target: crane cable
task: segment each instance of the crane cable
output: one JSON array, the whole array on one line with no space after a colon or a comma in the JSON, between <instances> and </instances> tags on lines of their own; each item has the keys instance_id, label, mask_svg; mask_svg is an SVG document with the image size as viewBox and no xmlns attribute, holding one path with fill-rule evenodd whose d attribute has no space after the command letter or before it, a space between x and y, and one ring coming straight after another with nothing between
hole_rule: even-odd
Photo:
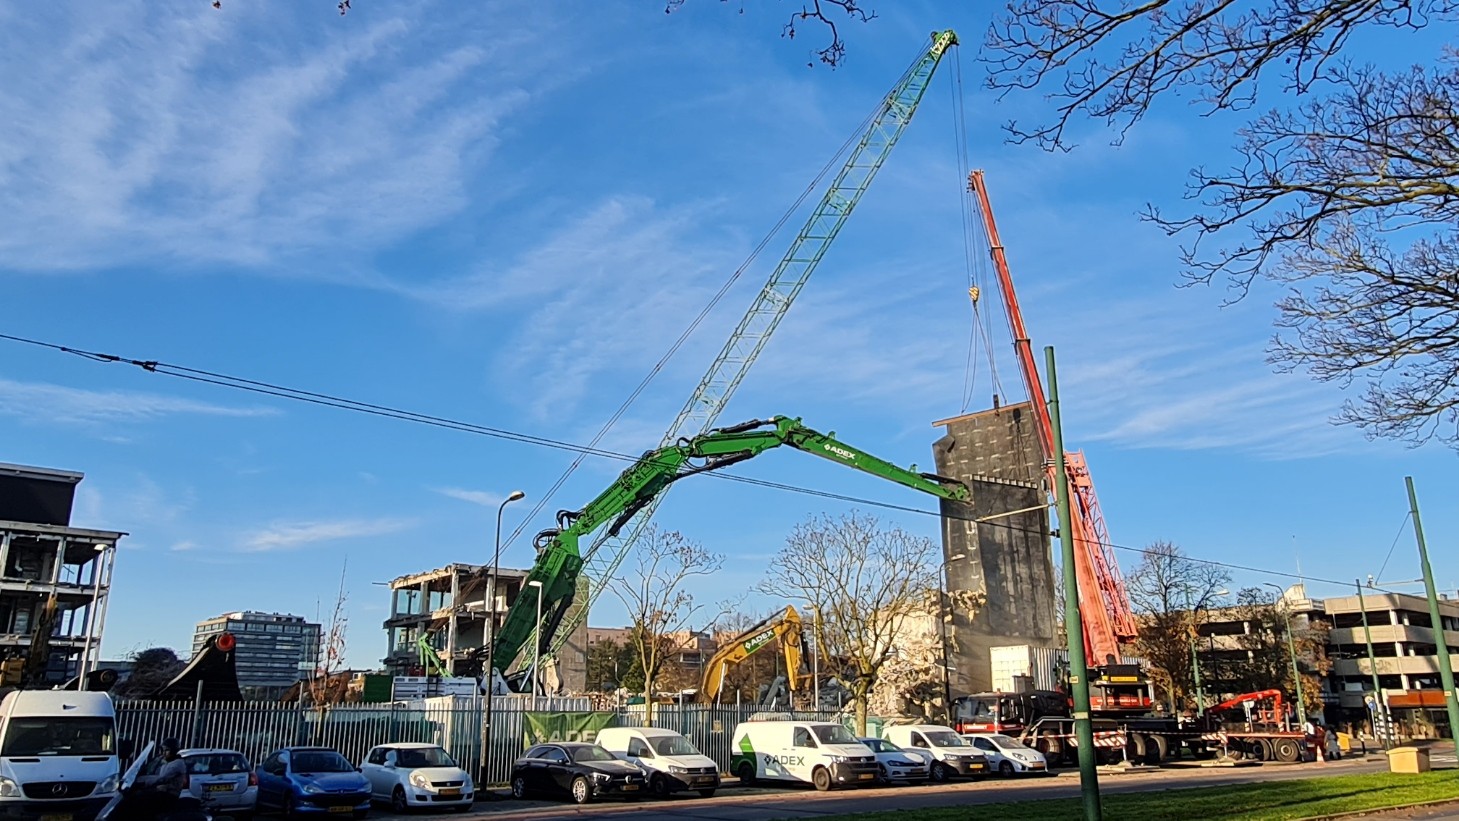
<instances>
[{"instance_id":1,"label":"crane cable","mask_svg":"<svg viewBox=\"0 0 1459 821\"><path fill-rule=\"evenodd\" d=\"M969 159L962 68L959 51L953 54L954 70L950 78L953 112L954 145L959 167L958 182L967 287L971 310L962 399L959 413L966 413L972 402L977 380L979 340L988 362L990 379L995 395L1002 393L991 337L980 310L980 300L987 272L987 259L978 250L979 245L987 246L986 242L980 242L975 203L965 184L971 170Z\"/></svg>"},{"instance_id":2,"label":"crane cable","mask_svg":"<svg viewBox=\"0 0 1459 821\"><path fill-rule=\"evenodd\" d=\"M747 258L737 267L703 308L683 331L590 441L586 448L596 448L648 386L724 298L733 286L758 258L831 171L839 166L841 157L851 149L885 105L886 99L884 95L863 120L753 249ZM509 546L522 534L581 465L590 452L584 449L536 502L534 506L504 541L502 546Z\"/></svg>"}]
</instances>

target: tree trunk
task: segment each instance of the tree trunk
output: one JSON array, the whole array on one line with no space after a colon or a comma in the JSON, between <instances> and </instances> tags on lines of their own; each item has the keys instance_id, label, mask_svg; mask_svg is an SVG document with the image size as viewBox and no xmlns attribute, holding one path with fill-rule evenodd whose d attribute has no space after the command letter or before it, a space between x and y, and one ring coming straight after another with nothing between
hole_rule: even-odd
<instances>
[{"instance_id":1,"label":"tree trunk","mask_svg":"<svg viewBox=\"0 0 1459 821\"><path fill-rule=\"evenodd\" d=\"M853 687L853 698L855 706L855 713L856 731L859 737L866 737L869 705L869 694L870 688L859 682Z\"/></svg>"},{"instance_id":2,"label":"tree trunk","mask_svg":"<svg viewBox=\"0 0 1459 821\"><path fill-rule=\"evenodd\" d=\"M644 726L649 727L653 727L653 700L654 680L657 670L645 671L644 696Z\"/></svg>"}]
</instances>

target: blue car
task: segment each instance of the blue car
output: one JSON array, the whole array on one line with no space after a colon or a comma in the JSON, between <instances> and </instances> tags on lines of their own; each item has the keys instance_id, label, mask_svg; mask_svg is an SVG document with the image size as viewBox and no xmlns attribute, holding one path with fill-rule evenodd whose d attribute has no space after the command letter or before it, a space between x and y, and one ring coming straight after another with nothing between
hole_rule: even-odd
<instances>
[{"instance_id":1,"label":"blue car","mask_svg":"<svg viewBox=\"0 0 1459 821\"><path fill-rule=\"evenodd\" d=\"M342 755L335 750L319 747L291 747L274 752L259 765L257 805L260 810L267 808L281 810L286 817L321 816L365 818L370 808L370 782Z\"/></svg>"}]
</instances>

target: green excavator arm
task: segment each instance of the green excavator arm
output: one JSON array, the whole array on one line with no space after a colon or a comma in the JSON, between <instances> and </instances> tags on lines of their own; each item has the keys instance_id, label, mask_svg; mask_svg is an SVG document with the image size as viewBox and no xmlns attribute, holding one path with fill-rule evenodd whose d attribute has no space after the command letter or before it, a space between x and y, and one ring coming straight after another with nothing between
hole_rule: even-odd
<instances>
[{"instance_id":1,"label":"green excavator arm","mask_svg":"<svg viewBox=\"0 0 1459 821\"><path fill-rule=\"evenodd\" d=\"M617 478L614 483L578 512L560 511L557 527L539 533L534 542L539 555L523 584L523 591L540 584L541 603L534 595L519 594L508 610L491 653L493 668L503 673L510 669L537 630L537 612L543 613L538 649L545 654L557 625L572 604L584 560L579 543L605 525L612 535L674 482L693 475L727 467L777 447L788 446L943 499L969 501L969 488L960 481L896 465L802 425L799 419L781 416L718 429L645 454Z\"/></svg>"}]
</instances>

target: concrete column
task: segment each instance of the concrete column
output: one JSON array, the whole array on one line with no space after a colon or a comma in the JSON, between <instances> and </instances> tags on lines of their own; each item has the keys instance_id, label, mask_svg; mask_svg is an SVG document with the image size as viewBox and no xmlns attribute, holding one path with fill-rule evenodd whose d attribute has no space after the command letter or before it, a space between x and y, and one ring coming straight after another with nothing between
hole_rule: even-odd
<instances>
[{"instance_id":1,"label":"concrete column","mask_svg":"<svg viewBox=\"0 0 1459 821\"><path fill-rule=\"evenodd\" d=\"M1403 689L1406 690L1410 689L1410 679L1408 674L1400 674L1400 684Z\"/></svg>"},{"instance_id":2,"label":"concrete column","mask_svg":"<svg viewBox=\"0 0 1459 821\"><path fill-rule=\"evenodd\" d=\"M399 589L391 588L391 597L390 618L394 618L399 613Z\"/></svg>"},{"instance_id":3,"label":"concrete column","mask_svg":"<svg viewBox=\"0 0 1459 821\"><path fill-rule=\"evenodd\" d=\"M460 590L460 574L453 566L450 570L452 575L451 580L450 598L448 605L450 612L447 628L447 642L445 656L447 672L454 677L455 653L457 643L458 615L456 606Z\"/></svg>"},{"instance_id":4,"label":"concrete column","mask_svg":"<svg viewBox=\"0 0 1459 821\"><path fill-rule=\"evenodd\" d=\"M59 584L67 541L66 537L61 537L57 541L56 553L50 580L52 585Z\"/></svg>"},{"instance_id":5,"label":"concrete column","mask_svg":"<svg viewBox=\"0 0 1459 821\"><path fill-rule=\"evenodd\" d=\"M5 569L8 565L8 555L10 547L12 535L10 531L5 531L0 536L0 577L3 577Z\"/></svg>"},{"instance_id":6,"label":"concrete column","mask_svg":"<svg viewBox=\"0 0 1459 821\"><path fill-rule=\"evenodd\" d=\"M1388 611L1390 619L1390 624L1394 626L1399 626L1401 623L1398 611L1394 610Z\"/></svg>"}]
</instances>

